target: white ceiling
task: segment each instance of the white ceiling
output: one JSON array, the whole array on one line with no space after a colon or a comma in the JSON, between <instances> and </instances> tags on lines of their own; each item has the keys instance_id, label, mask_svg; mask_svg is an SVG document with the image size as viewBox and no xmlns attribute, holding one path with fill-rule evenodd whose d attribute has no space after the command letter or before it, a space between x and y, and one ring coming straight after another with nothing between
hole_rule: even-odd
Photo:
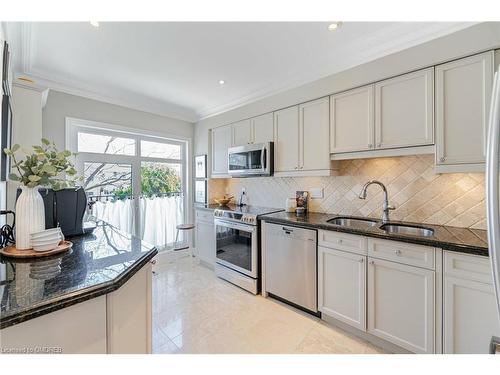
<instances>
[{"instance_id":1,"label":"white ceiling","mask_svg":"<svg viewBox=\"0 0 500 375\"><path fill-rule=\"evenodd\" d=\"M88 23L77 22L71 23L46 22L42 23L7 23L7 33L14 50L13 68L17 75L31 76L40 85L67 92L151 112L192 121L213 115L374 59L450 33L471 26L471 23L418 22L346 22L336 32L327 31L328 23L296 22L289 23L269 22L236 23L102 22L97 29ZM221 79L226 81L225 85L218 85Z\"/></svg>"}]
</instances>

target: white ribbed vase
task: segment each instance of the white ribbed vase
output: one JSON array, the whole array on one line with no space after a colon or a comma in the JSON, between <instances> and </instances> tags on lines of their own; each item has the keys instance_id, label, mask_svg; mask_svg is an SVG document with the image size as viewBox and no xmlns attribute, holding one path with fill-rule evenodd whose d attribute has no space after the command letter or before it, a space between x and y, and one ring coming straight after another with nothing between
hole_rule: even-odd
<instances>
[{"instance_id":1,"label":"white ribbed vase","mask_svg":"<svg viewBox=\"0 0 500 375\"><path fill-rule=\"evenodd\" d=\"M16 203L16 218L15 227L16 249L31 249L31 241L30 234L39 231L45 230L45 216L43 199L38 191L38 187L32 188L21 186L22 191Z\"/></svg>"}]
</instances>

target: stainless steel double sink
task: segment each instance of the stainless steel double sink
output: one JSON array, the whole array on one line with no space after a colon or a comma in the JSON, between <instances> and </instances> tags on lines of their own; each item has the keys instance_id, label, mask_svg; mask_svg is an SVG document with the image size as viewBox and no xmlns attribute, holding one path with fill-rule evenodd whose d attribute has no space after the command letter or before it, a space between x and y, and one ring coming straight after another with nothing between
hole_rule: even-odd
<instances>
[{"instance_id":1,"label":"stainless steel double sink","mask_svg":"<svg viewBox=\"0 0 500 375\"><path fill-rule=\"evenodd\" d=\"M434 229L414 225L410 225L390 222L381 224L381 222L374 219L350 217L347 216L343 217L340 216L327 220L328 223L344 227L348 227L362 229L367 229L373 227L377 227L387 233L402 234L423 237L431 237L434 233Z\"/></svg>"}]
</instances>

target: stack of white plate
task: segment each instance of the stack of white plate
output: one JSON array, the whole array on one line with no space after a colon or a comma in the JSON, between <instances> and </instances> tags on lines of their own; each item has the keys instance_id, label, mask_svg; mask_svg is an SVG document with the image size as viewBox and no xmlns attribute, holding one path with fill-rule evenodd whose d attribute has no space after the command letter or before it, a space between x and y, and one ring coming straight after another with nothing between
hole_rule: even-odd
<instances>
[{"instance_id":1,"label":"stack of white plate","mask_svg":"<svg viewBox=\"0 0 500 375\"><path fill-rule=\"evenodd\" d=\"M54 228L48 229L43 231L37 232L31 234L31 245L34 251L48 251L56 248L59 244L64 238L60 228Z\"/></svg>"}]
</instances>

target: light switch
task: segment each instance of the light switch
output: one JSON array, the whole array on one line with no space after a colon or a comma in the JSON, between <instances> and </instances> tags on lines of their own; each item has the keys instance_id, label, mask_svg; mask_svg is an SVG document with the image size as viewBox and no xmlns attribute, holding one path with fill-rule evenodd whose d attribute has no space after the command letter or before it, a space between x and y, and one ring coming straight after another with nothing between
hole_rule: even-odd
<instances>
[{"instance_id":1,"label":"light switch","mask_svg":"<svg viewBox=\"0 0 500 375\"><path fill-rule=\"evenodd\" d=\"M310 197L313 199L319 199L323 198L323 188L311 188L310 191Z\"/></svg>"}]
</instances>

